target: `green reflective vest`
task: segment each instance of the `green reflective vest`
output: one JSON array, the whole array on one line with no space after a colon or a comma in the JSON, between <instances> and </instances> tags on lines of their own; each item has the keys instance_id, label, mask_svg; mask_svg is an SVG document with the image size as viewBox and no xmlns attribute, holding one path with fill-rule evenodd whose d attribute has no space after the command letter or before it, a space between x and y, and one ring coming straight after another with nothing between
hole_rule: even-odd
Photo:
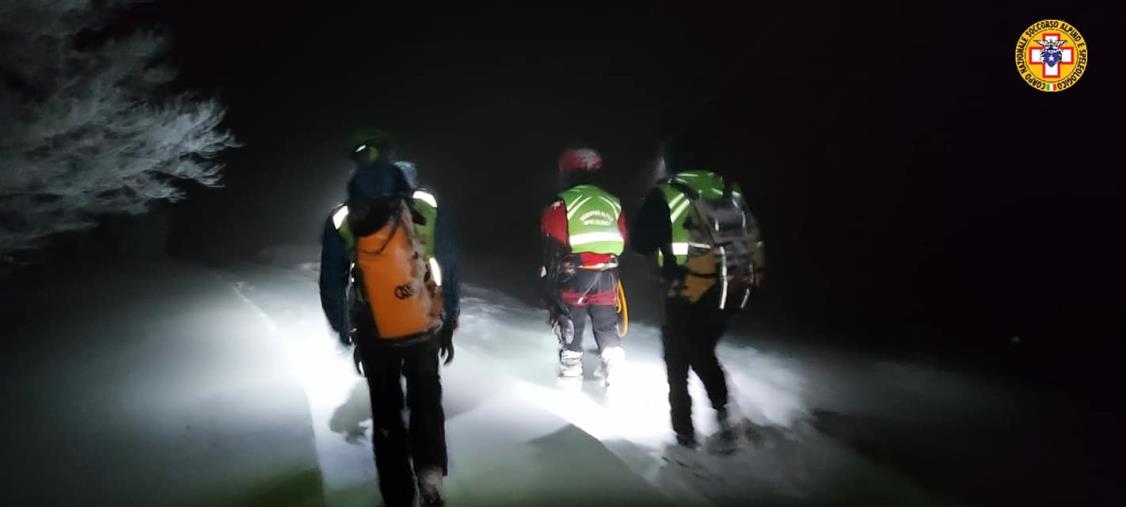
<instances>
[{"instance_id":1,"label":"green reflective vest","mask_svg":"<svg viewBox=\"0 0 1126 507\"><path fill-rule=\"evenodd\" d=\"M435 233L438 207L435 197L430 192L419 190L413 193L413 202L414 208L423 218L424 224L414 224L416 236L421 244L425 256L429 259L435 256ZM348 207L344 204L335 211L333 217L334 225L345 242L350 257L354 259L355 238L347 224Z\"/></svg>"},{"instance_id":2,"label":"green reflective vest","mask_svg":"<svg viewBox=\"0 0 1126 507\"><path fill-rule=\"evenodd\" d=\"M692 203L688 197L669 182L675 180L692 189L704 198L717 198L723 195L725 181L723 177L710 171L694 170L681 172L671 177L669 181L662 182L658 186L662 192L670 210L670 220L672 241L671 248L678 265L683 266L687 261L690 248L694 246L701 248L710 248L712 245L693 245L690 240L690 233L685 227L686 220L692 211ZM733 195L741 198L741 190L738 184L733 183ZM663 255L658 251L658 262L663 263Z\"/></svg>"},{"instance_id":3,"label":"green reflective vest","mask_svg":"<svg viewBox=\"0 0 1126 507\"><path fill-rule=\"evenodd\" d=\"M591 253L621 255L624 248L624 239L618 227L618 222L622 211L622 207L618 198L595 185L585 184L576 186L561 193L567 214L569 242L572 252L576 253L587 252Z\"/></svg>"},{"instance_id":4,"label":"green reflective vest","mask_svg":"<svg viewBox=\"0 0 1126 507\"><path fill-rule=\"evenodd\" d=\"M423 246L423 252L427 258L433 258L435 254L435 235L438 207L436 199L430 192L423 190L416 190L413 195L415 210L421 215L424 220L425 224L415 224L416 234Z\"/></svg>"}]
</instances>

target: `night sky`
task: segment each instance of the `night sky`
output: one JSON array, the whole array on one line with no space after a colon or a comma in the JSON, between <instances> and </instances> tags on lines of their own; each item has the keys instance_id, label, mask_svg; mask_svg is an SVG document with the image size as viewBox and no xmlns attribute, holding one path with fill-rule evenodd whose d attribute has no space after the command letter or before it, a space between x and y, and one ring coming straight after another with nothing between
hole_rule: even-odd
<instances>
[{"instance_id":1,"label":"night sky","mask_svg":"<svg viewBox=\"0 0 1126 507\"><path fill-rule=\"evenodd\" d=\"M327 210L343 196L348 136L357 127L373 125L393 130L401 140L401 156L419 163L421 177L455 213L465 251L478 265L501 266L498 284L535 286L538 214L556 186L554 161L561 147L573 141L591 142L605 153L609 186L633 210L653 181L647 163L661 142L674 134L700 147L704 163L741 181L765 231L770 261L769 285L757 312L779 320L830 324L877 342L903 338L901 330L927 328L946 332L939 345L972 351L1002 345L1015 334L1049 357L1062 342L1071 353L1091 355L1107 348L1122 329L1124 254L1120 231L1125 183L1117 148L1123 114L1123 71L1115 56L1121 26L1099 9L1068 4L829 7L783 2L738 8L683 2L614 7L565 3L497 7L468 3L457 6L371 2L349 8L333 1L308 4L192 0L147 7L130 16L129 22L162 24L176 37L172 51L186 87L217 95L229 106L228 124L246 146L229 154L225 190L195 189L187 202L174 206L174 247L184 255L249 255L266 244L315 243ZM1041 18L1059 18L1076 25L1091 44L1093 61L1077 88L1056 94L1040 93L1023 84L1015 70L1011 52L1023 28Z\"/></svg>"}]
</instances>

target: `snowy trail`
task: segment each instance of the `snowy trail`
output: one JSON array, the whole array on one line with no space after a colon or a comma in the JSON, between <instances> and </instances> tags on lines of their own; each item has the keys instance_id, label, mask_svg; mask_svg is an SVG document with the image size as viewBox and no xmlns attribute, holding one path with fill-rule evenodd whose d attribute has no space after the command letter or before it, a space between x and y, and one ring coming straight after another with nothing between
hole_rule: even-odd
<instances>
[{"instance_id":1,"label":"snowy trail","mask_svg":"<svg viewBox=\"0 0 1126 507\"><path fill-rule=\"evenodd\" d=\"M498 505L499 498L513 505L535 504L547 495L578 501L587 497L593 479L628 498L646 501L653 505L670 504L654 487L634 474L595 438L576 427L567 419L532 402L539 387L519 379L520 370L507 368L503 358L489 351L498 344L490 338L460 340L456 361L443 371L452 473L447 485L453 505ZM290 352L291 365L303 380L310 405L327 504L332 505L370 505L378 499L370 446L370 407L365 383L355 374L349 357L340 353L321 316L314 282L299 273L260 267L237 269L238 290L270 317ZM479 307L473 299L467 301L462 335L477 336L473 330L496 324L490 307ZM542 381L554 382L549 355ZM583 457L593 461L584 468L576 468ZM511 354L522 347L502 347ZM564 455L555 449L568 449Z\"/></svg>"},{"instance_id":2,"label":"snowy trail","mask_svg":"<svg viewBox=\"0 0 1126 507\"><path fill-rule=\"evenodd\" d=\"M728 371L734 401L746 417L746 436L736 454L725 456L683 451L671 443L667 406L667 391L657 329L637 323L627 339L628 364L620 382L607 391L590 379L578 389L560 387L555 377L555 344L540 311L489 289L466 287L455 362L443 371L451 463L447 487L451 506L561 504L598 498L610 505L721 505L751 501L766 504L893 503L918 505L947 504L896 471L885 469L814 429L810 422L808 384L801 362L747 348L721 346L720 355ZM377 498L370 449L370 415L365 384L355 375L349 358L339 354L320 313L313 272L246 265L233 270L241 292L273 319L289 344L291 362L303 380L309 398L327 502L331 505L365 505ZM717 428L700 384L694 377L691 382L698 430L707 436ZM596 358L588 353L588 371L593 371Z\"/></svg>"},{"instance_id":3,"label":"snowy trail","mask_svg":"<svg viewBox=\"0 0 1126 507\"><path fill-rule=\"evenodd\" d=\"M327 505L375 505L379 498L374 480L375 474L370 445L370 410L366 385L354 370L350 354L338 347L321 314L315 287L303 273L258 266L246 266L227 275L241 296L269 321L269 328L286 358L286 366L299 378L308 402L314 443Z\"/></svg>"},{"instance_id":4,"label":"snowy trail","mask_svg":"<svg viewBox=\"0 0 1126 507\"><path fill-rule=\"evenodd\" d=\"M1082 500L1120 494L1113 475L1090 449L1115 449L1118 420L1071 399L968 374L846 352L845 348L793 344L781 336L731 336L718 348L736 404L747 419L738 451L726 456L684 451L672 443L657 329L636 321L626 342L628 366L609 393L592 381L564 390L555 379L556 346L541 311L494 290L467 286L455 363L443 371L452 473L447 483L451 506L542 505L916 505L987 504L1090 504ZM350 357L339 352L320 311L313 270L248 264L214 270L179 261L79 268L25 294L25 318L6 328L10 346L2 357L4 414L0 435L6 474L0 498L5 505L373 505L379 502L370 447L370 410L365 383L353 371ZM692 380L697 428L706 435L716 428L698 381ZM1046 467L1043 456L1064 456ZM589 372L598 360L588 353Z\"/></svg>"},{"instance_id":5,"label":"snowy trail","mask_svg":"<svg viewBox=\"0 0 1126 507\"><path fill-rule=\"evenodd\" d=\"M174 260L80 270L28 295L31 325L6 336L15 347L3 356L3 397L6 409L2 422L4 480L0 502L6 505L265 505L283 498L291 505L316 505L322 497L305 395L260 317L221 277L207 269Z\"/></svg>"}]
</instances>

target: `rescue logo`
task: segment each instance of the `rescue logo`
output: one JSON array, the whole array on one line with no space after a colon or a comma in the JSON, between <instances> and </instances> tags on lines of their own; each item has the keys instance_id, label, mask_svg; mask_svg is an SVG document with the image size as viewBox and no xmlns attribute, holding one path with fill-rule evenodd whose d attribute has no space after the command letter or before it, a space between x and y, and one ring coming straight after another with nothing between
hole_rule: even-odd
<instances>
[{"instance_id":1,"label":"rescue logo","mask_svg":"<svg viewBox=\"0 0 1126 507\"><path fill-rule=\"evenodd\" d=\"M394 293L396 298L400 300L405 300L410 298L415 295L415 291L410 282L395 287Z\"/></svg>"},{"instance_id":2,"label":"rescue logo","mask_svg":"<svg viewBox=\"0 0 1126 507\"><path fill-rule=\"evenodd\" d=\"M1047 92L1056 92L1065 90L1075 85L1086 69L1088 61L1088 50L1086 41L1075 27L1061 20L1046 19L1037 22L1030 26L1021 34L1016 47L1015 54L1017 69L1024 81L1034 88Z\"/></svg>"}]
</instances>

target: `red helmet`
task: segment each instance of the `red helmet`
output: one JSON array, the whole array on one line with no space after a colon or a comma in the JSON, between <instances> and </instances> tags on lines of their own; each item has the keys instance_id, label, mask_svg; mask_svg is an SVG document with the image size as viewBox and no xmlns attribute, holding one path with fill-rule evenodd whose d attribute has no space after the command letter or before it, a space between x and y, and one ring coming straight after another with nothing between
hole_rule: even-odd
<instances>
[{"instance_id":1,"label":"red helmet","mask_svg":"<svg viewBox=\"0 0 1126 507\"><path fill-rule=\"evenodd\" d=\"M584 147L580 148L569 148L563 151L558 161L559 170L561 174L568 174L578 170L593 171L599 171L602 167L602 157L596 150L589 148Z\"/></svg>"}]
</instances>

